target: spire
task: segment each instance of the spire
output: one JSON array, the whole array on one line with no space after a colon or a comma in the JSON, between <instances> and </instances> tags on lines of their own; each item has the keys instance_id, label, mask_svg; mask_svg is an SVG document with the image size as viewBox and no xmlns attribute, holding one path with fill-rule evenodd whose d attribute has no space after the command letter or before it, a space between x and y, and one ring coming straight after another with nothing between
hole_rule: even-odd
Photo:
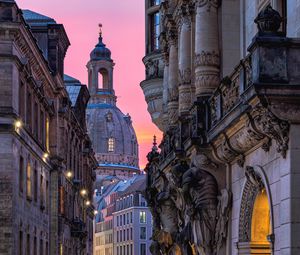
<instances>
[{"instance_id":1,"label":"spire","mask_svg":"<svg viewBox=\"0 0 300 255\"><path fill-rule=\"evenodd\" d=\"M99 28L99 37L103 38L102 37L102 23L100 23L98 24Z\"/></svg>"},{"instance_id":2,"label":"spire","mask_svg":"<svg viewBox=\"0 0 300 255\"><path fill-rule=\"evenodd\" d=\"M155 152L158 150L157 145L156 135L154 135L153 138L153 144L152 151L156 151Z\"/></svg>"}]
</instances>

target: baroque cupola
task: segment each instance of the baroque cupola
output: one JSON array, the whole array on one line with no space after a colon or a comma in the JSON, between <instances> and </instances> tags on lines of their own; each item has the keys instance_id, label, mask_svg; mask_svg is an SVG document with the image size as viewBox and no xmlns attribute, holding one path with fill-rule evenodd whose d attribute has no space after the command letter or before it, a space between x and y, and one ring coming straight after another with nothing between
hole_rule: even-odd
<instances>
[{"instance_id":1,"label":"baroque cupola","mask_svg":"<svg viewBox=\"0 0 300 255\"><path fill-rule=\"evenodd\" d=\"M91 138L99 167L96 171L96 175L101 175L103 178L112 175L122 178L126 178L130 177L135 173L139 173L138 159L138 144L134 128L133 129L131 118L128 114L124 114L117 106L116 101L116 97L113 85L113 76L114 62L111 57L111 52L106 46L103 41L102 30L101 24L98 42L90 54L90 59L87 64L88 74L88 87L91 95L87 109L87 123L89 134Z\"/></svg>"}]
</instances>

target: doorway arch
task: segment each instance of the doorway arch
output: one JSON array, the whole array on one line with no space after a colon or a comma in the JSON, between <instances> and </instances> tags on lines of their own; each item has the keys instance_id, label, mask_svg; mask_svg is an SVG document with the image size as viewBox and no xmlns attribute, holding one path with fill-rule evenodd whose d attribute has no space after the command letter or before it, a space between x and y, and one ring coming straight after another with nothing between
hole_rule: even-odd
<instances>
[{"instance_id":1,"label":"doorway arch","mask_svg":"<svg viewBox=\"0 0 300 255\"><path fill-rule=\"evenodd\" d=\"M239 228L239 239L238 246L239 254L264 254L269 255L273 254L274 240L272 200L272 199L268 181L262 168L258 166L252 167L247 165L245 172L246 180L243 191L240 209Z\"/></svg>"}]
</instances>

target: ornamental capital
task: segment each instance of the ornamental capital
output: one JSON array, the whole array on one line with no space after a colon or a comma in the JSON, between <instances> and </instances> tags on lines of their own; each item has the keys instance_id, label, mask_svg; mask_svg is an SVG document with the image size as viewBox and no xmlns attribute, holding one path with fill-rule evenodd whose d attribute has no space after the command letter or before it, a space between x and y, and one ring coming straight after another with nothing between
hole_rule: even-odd
<instances>
[{"instance_id":1,"label":"ornamental capital","mask_svg":"<svg viewBox=\"0 0 300 255\"><path fill-rule=\"evenodd\" d=\"M209 11L211 7L218 8L220 4L221 0L194 0L195 6L201 8L206 7Z\"/></svg>"}]
</instances>

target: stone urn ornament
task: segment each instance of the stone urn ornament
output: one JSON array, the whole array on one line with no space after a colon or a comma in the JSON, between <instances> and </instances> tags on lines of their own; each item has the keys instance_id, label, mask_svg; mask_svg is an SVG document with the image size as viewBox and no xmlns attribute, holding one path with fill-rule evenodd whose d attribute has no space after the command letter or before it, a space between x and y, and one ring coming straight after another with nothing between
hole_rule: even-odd
<instances>
[{"instance_id":1,"label":"stone urn ornament","mask_svg":"<svg viewBox=\"0 0 300 255\"><path fill-rule=\"evenodd\" d=\"M280 27L282 20L283 20L279 13L271 7L270 3L269 5L265 7L262 11L260 11L258 15L254 21L256 23L260 34L272 34L277 33Z\"/></svg>"}]
</instances>

